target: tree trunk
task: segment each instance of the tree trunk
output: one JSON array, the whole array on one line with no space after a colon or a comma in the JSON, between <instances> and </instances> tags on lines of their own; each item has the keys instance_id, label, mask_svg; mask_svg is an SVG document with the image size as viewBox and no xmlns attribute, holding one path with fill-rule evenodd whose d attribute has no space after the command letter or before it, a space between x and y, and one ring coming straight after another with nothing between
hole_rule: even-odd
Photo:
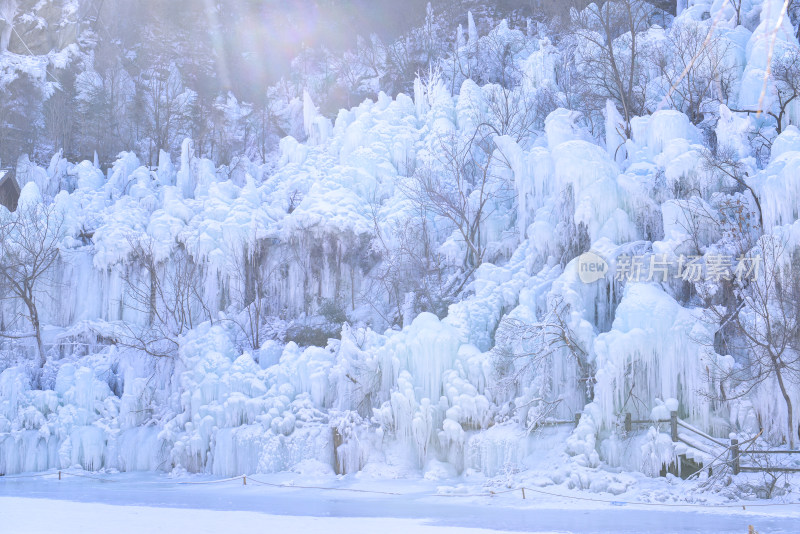
<instances>
[{"instance_id":1,"label":"tree trunk","mask_svg":"<svg viewBox=\"0 0 800 534\"><path fill-rule=\"evenodd\" d=\"M43 368L46 362L44 347L41 334L40 322L38 316L38 311L32 296L27 296L25 299L25 303L28 307L31 324L34 330L37 347L37 365L39 369Z\"/></svg>"},{"instance_id":2,"label":"tree trunk","mask_svg":"<svg viewBox=\"0 0 800 534\"><path fill-rule=\"evenodd\" d=\"M148 324L152 327L155 321L157 294L157 282L158 284L156 268L154 262L151 262L148 266L150 281Z\"/></svg>"},{"instance_id":3,"label":"tree trunk","mask_svg":"<svg viewBox=\"0 0 800 534\"><path fill-rule=\"evenodd\" d=\"M777 380L783 397L787 407L787 429L790 449L794 449L795 443L794 437L793 414L793 408L791 398L785 386L782 374L779 359L776 363L775 371Z\"/></svg>"},{"instance_id":4,"label":"tree trunk","mask_svg":"<svg viewBox=\"0 0 800 534\"><path fill-rule=\"evenodd\" d=\"M42 341L40 328L38 320L34 324L34 326L36 337L38 356L38 362L37 362L39 369L43 369L46 361L43 343Z\"/></svg>"}]
</instances>

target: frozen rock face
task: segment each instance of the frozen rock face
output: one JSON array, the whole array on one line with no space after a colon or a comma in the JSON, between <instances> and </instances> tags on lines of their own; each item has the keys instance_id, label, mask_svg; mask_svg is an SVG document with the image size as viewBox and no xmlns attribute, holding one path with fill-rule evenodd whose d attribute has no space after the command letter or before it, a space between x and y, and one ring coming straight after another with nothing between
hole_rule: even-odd
<instances>
[{"instance_id":1,"label":"frozen rock face","mask_svg":"<svg viewBox=\"0 0 800 534\"><path fill-rule=\"evenodd\" d=\"M179 160L161 153L157 169L145 167L134 152L122 152L105 177L93 162L70 163L58 154L46 170L22 157L17 168L22 206L54 202L63 218L64 236L51 287L37 295L49 358L37 390L32 371L20 360L5 359L11 345L0 345L0 474L66 468L205 472L221 476L311 468L340 473L381 472L382 465L435 478L478 473L493 476L520 468L536 448L542 423L581 419L553 438L581 467L620 466L654 475L677 454L669 439L655 429L627 436L619 432L619 417L662 419L673 411L709 433L730 425L745 431L761 418L776 420L785 414L768 390L724 409L710 401L710 368L735 364L733 356L715 352L715 325L704 320L683 279L657 280L620 275L625 257L638 257L646 266L656 256L675 265L681 256L716 254L724 244L719 224L704 223L692 233L691 209L717 216L724 190L743 203L751 202L740 185L706 167L702 132L680 111L661 109L626 124L613 102L607 105L598 130L578 111L559 108L541 118L534 134L487 136L486 183L496 193L483 205L479 195L452 188L469 209L484 206L474 237L486 254L467 279L458 279L469 246L442 209L421 209L414 201L414 179L429 171L456 180L438 159L448 147L466 148L501 87L464 80L456 96L434 72L414 83L414 97L379 94L331 120L320 115L308 93L295 103L303 128L282 139L275 171L243 160L221 168L195 154L192 139L184 140ZM798 243L800 131L792 124L773 140L769 163L757 168L749 138L755 119L720 105L718 123L704 126L745 165L745 183L760 199L765 231L774 232L795 247ZM184 302L186 313L168 325L174 342L169 358L156 358L121 342L131 329L148 329L169 306L150 305L153 287L160 287L169 303ZM739 100L754 101L765 29L779 22L783 41L794 39L765 1L756 32L733 27L728 10L721 15L731 39L750 38ZM544 39L513 48L527 91L552 90L559 57L554 45ZM408 257L444 266L437 284L461 287L432 314L418 303L431 295L393 288L390 276L404 282L417 274L399 260ZM704 10L727 10L721 3L680 2L682 20L701 23ZM0 324L9 325L23 308L20 302L1 300ZM463 48L484 46L471 17ZM602 275L588 282L583 274L589 250ZM504 23L490 38L520 37ZM34 347L19 343L13 350L31 355Z\"/></svg>"},{"instance_id":2,"label":"frozen rock face","mask_svg":"<svg viewBox=\"0 0 800 534\"><path fill-rule=\"evenodd\" d=\"M81 29L81 21L73 3L69 2L52 2L38 3L21 0L4 0L0 5L0 53L6 51L21 55L32 54L37 55L46 54L53 49L60 50L76 42Z\"/></svg>"}]
</instances>

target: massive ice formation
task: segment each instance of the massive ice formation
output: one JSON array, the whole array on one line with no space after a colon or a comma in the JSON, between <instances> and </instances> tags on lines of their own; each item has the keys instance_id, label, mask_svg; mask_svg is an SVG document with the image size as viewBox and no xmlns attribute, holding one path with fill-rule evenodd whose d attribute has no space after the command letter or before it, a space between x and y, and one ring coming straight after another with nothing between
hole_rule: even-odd
<instances>
[{"instance_id":1,"label":"massive ice formation","mask_svg":"<svg viewBox=\"0 0 800 534\"><path fill-rule=\"evenodd\" d=\"M614 279L619 256L702 254L721 236L709 227L697 233L697 251L689 251L687 209L698 206L708 211L726 180L703 168L703 136L683 113L665 109L631 120L629 139L611 102L605 112L605 136L599 144L579 112L560 108L547 115L541 135L532 140L492 135L491 186L507 185L514 198L492 199L480 235L491 259L477 268L462 300L450 305L445 318L414 312L413 295L398 296L404 326L394 329L381 317L375 270L380 261L376 235L388 251L403 247L403 222L422 216L445 260L462 258L466 244L441 217L419 213L406 194L415 171L435 162L442 140L472 135L499 87L464 81L455 97L433 71L415 82L413 97L383 95L338 114L334 124L320 115L306 92L302 104L304 131L282 140L276 172L245 162L231 170L196 156L188 138L175 165L164 152L155 171L143 166L134 153L122 153L105 176L91 161L72 165L57 154L47 170L20 158L21 204L53 200L64 215L65 234L52 288L38 295L45 340L52 352L36 390L28 365L0 360L0 474L79 466L85 469L183 470L224 475L285 470L316 463L338 472L368 471L383 464L436 473L480 472L490 476L523 463L536 439L537 423L580 417L580 423L559 438L578 463L592 467L607 462L656 474L676 451L655 428L632 437L621 434L618 423L627 411L637 418L663 419L672 409L703 430L750 429L758 416L781 418L780 406L765 394L720 411L708 399L710 365L732 365L732 357L713 352L713 327L676 299L676 282ZM130 280L147 283L143 246L160 274L175 274L186 257L201 267L192 285L195 322L179 333L180 347L172 358L158 360L125 346L109 344L126 326L144 326L152 318L129 291ZM796 246L800 202L800 131L790 125L774 140L769 164L745 178L760 198L765 229L777 230ZM730 60L744 71L737 97L742 108L759 104L768 28L779 27L777 48L796 44L789 22L778 19L779 0L763 1L756 31L734 26L727 3L714 1L709 19L723 21L719 31L747 52L732 48ZM279 318L312 318L337 302L358 326L343 325L339 338L304 348L293 342L242 340L242 314L252 313L256 288L265 294L263 314ZM532 368L526 358L503 359L501 348L526 350L523 342L497 347L510 323L535 330L560 310L560 323L570 332ZM529 91L553 87L558 51L546 38L516 52ZM752 169L756 168L745 134L755 120L721 105L715 135ZM573 243L578 237L610 266L609 275L591 285L582 281ZM679 2L679 23L706 24L707 2ZM21 310L19 302L1 301L0 312L4 325ZM466 48L482 44L470 14ZM624 458L625 439L634 439L636 455ZM507 38L512 30L502 24L490 38ZM693 191L687 198L677 198L675 191ZM757 2L742 2L748 14Z\"/></svg>"}]
</instances>

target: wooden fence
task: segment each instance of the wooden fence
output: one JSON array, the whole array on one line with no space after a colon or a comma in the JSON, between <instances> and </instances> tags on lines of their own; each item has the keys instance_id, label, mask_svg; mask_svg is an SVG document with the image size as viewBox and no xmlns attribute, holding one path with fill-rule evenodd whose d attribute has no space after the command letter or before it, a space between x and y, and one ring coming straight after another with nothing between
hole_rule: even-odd
<instances>
[{"instance_id":1,"label":"wooden fence","mask_svg":"<svg viewBox=\"0 0 800 534\"><path fill-rule=\"evenodd\" d=\"M731 468L734 475L743 472L773 472L800 473L800 468L777 466L762 466L742 465L742 457L748 457L752 458L761 455L787 455L800 454L800 450L756 450L742 449L738 439L732 438L727 444L719 438L715 438L679 419L676 411L671 411L669 419L645 420L634 420L631 413L624 413L624 428L626 432L630 432L634 425L651 425L657 423L670 423L670 435L673 442L680 442L708 454L718 453L717 457L727 456L726 462ZM678 432L679 428L686 430L720 447L723 450L711 452L701 449L702 445L680 436ZM583 413L579 412L574 415L574 420L557 420L541 422L540 426L563 425L572 425L577 426Z\"/></svg>"}]
</instances>

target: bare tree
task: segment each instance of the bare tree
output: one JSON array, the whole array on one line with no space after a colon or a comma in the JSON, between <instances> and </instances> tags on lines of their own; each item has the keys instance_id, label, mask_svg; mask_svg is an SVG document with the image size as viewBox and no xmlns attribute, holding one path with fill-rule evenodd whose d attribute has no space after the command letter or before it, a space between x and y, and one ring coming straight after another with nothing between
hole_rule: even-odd
<instances>
[{"instance_id":1,"label":"bare tree","mask_svg":"<svg viewBox=\"0 0 800 534\"><path fill-rule=\"evenodd\" d=\"M460 237L466 249L462 265L465 281L484 260L486 251L482 230L485 222L494 211L494 206L503 199L513 196L510 186L493 174L495 164L501 163L491 153L492 142L487 135L480 135L480 126L469 139L465 139L454 133L439 136L435 147L436 155L428 164L417 168L409 184L401 185L403 192L422 210L449 222Z\"/></svg>"},{"instance_id":2,"label":"bare tree","mask_svg":"<svg viewBox=\"0 0 800 534\"><path fill-rule=\"evenodd\" d=\"M44 103L43 108L45 123L45 132L52 146L62 150L67 154L75 154L74 142L75 136L72 131L75 120L73 104L75 100L74 81L74 74L69 70L58 72L59 83L63 88L53 93Z\"/></svg>"},{"instance_id":3,"label":"bare tree","mask_svg":"<svg viewBox=\"0 0 800 534\"><path fill-rule=\"evenodd\" d=\"M550 396L552 389L552 378L548 370L553 358L566 357L576 365L588 399L593 397L593 378L594 370L587 358L588 354L576 337L568 322L571 307L559 296L550 299L547 310L538 321L530 322L507 317L503 319L497 330L494 354L496 367L508 389L515 390L523 383L535 386L537 390L526 406L517 406L517 409L524 409L529 430L539 425L556 410L562 399ZM534 415L530 413L531 405L535 405Z\"/></svg>"},{"instance_id":4,"label":"bare tree","mask_svg":"<svg viewBox=\"0 0 800 534\"><path fill-rule=\"evenodd\" d=\"M695 196L684 206L687 234L694 234L695 248L700 253L700 233L711 226L720 237L716 243L717 250L728 251L737 257L737 264L711 252L705 255L706 280L697 284L699 296L704 300L705 321L714 333L713 348L717 353L733 355L735 362L727 358L710 360L706 370L711 387L704 394L721 403L749 397L753 392L765 387L777 389L786 407L785 438L793 449L797 431L792 394L800 384L800 250L789 251L779 235L764 235L758 199L754 192L740 183L745 179L726 157L711 162L712 168L732 179L731 193L715 200L712 206ZM746 190L753 194L759 213L751 212L750 203L740 194ZM709 281L709 268L718 274L715 280ZM765 423L759 414L760 425ZM712 343L697 339L701 343Z\"/></svg>"},{"instance_id":5,"label":"bare tree","mask_svg":"<svg viewBox=\"0 0 800 534\"><path fill-rule=\"evenodd\" d=\"M563 268L574 258L589 250L591 246L591 239L588 233L588 228L583 221L575 222L575 209L574 192L572 184L568 184L565 189L561 192L558 212L560 216L554 231L553 241L555 245L554 250L554 256L558 259Z\"/></svg>"},{"instance_id":6,"label":"bare tree","mask_svg":"<svg viewBox=\"0 0 800 534\"><path fill-rule=\"evenodd\" d=\"M604 108L606 100L611 100L622 110L626 135L630 136L630 119L644 112L646 91L642 85L642 44L639 39L639 33L646 30L653 6L642 0L612 0L590 5L581 12L574 11L572 21L575 34L578 40L576 68L583 95L584 104L596 112Z\"/></svg>"},{"instance_id":7,"label":"bare tree","mask_svg":"<svg viewBox=\"0 0 800 534\"><path fill-rule=\"evenodd\" d=\"M795 36L800 40L800 24L797 23L800 22L800 1L796 0L786 0L787 13L793 26L797 28ZM737 0L740 2L742 0Z\"/></svg>"},{"instance_id":8,"label":"bare tree","mask_svg":"<svg viewBox=\"0 0 800 534\"><path fill-rule=\"evenodd\" d=\"M667 89L665 99L670 106L685 113L693 123L697 124L703 120L703 113L709 111L709 104L718 101L726 103L737 75L726 59L731 45L728 41L713 37L713 28L709 29L697 23L687 22L673 27L666 37L666 44L656 47L652 52L651 61L660 74Z\"/></svg>"},{"instance_id":9,"label":"bare tree","mask_svg":"<svg viewBox=\"0 0 800 534\"><path fill-rule=\"evenodd\" d=\"M800 256L797 252L788 259L785 244L776 235L764 235L752 253L758 253L760 268L751 278L737 277L737 291L740 297L740 304L729 313L723 313L718 307L708 306L710 318L723 328L729 325L731 331L726 340L726 346L732 353L740 355L741 362L730 367L715 366L714 377L718 382L730 384L728 391L720 390L720 396L726 400L745 397L758 388L764 386L776 386L785 404L786 410L786 440L793 449L797 431L791 394L800 384Z\"/></svg>"},{"instance_id":10,"label":"bare tree","mask_svg":"<svg viewBox=\"0 0 800 534\"><path fill-rule=\"evenodd\" d=\"M746 192L750 194L756 206L758 223L757 229L759 233L763 231L763 214L759 195L747 181L747 169L744 164L737 156L732 148L724 147L718 147L716 151L706 150L703 153L702 165L705 170L715 174L724 179L732 183L732 187L728 190L731 192Z\"/></svg>"},{"instance_id":11,"label":"bare tree","mask_svg":"<svg viewBox=\"0 0 800 534\"><path fill-rule=\"evenodd\" d=\"M5 164L16 161L20 154L32 153L37 146L40 130L39 126L44 122L42 85L30 76L24 75L5 77L0 80L0 92L4 95L0 99L0 159Z\"/></svg>"},{"instance_id":12,"label":"bare tree","mask_svg":"<svg viewBox=\"0 0 800 534\"><path fill-rule=\"evenodd\" d=\"M269 294L270 281L278 279L281 269L285 263L281 253L270 247L264 242L259 242L251 249L245 245L240 254L233 255L230 267L232 304L235 309L235 316L234 321L244 337L248 346L253 350L260 349L262 342L261 332L270 310Z\"/></svg>"},{"instance_id":13,"label":"bare tree","mask_svg":"<svg viewBox=\"0 0 800 534\"><path fill-rule=\"evenodd\" d=\"M778 235L762 235L762 223L748 209L746 203L734 196L715 204L720 213L707 219L717 225L722 235L718 245L740 256L738 264L723 268L716 282L706 281L698 285L700 296L705 302L706 323L715 331L714 348L719 353L732 355L737 359L733 363L728 359L712 360L707 368L710 396L721 403L747 397L760 388L772 387L778 390L785 404L787 417L785 439L794 447L796 431L792 393L800 384L800 250L788 251L784 240ZM713 258L707 255L705 259L707 270Z\"/></svg>"},{"instance_id":14,"label":"bare tree","mask_svg":"<svg viewBox=\"0 0 800 534\"><path fill-rule=\"evenodd\" d=\"M212 320L212 313L201 295L199 282L202 278L202 268L183 250L177 250L168 259L159 260L151 238L139 238L131 236L128 240L131 247L132 263L124 268L123 276L126 292L123 302L125 308L147 317L145 324L136 325L123 320L115 340L116 344L138 350L155 357L170 357L175 355L179 347L179 337L205 320Z\"/></svg>"},{"instance_id":15,"label":"bare tree","mask_svg":"<svg viewBox=\"0 0 800 534\"><path fill-rule=\"evenodd\" d=\"M157 58L150 67L140 73L136 80L135 106L130 112L143 115L143 134L138 137L147 141L148 164L152 166L160 150L170 151L176 146L181 134L187 132L191 110L196 98L196 93L184 87L177 66L166 58Z\"/></svg>"},{"instance_id":16,"label":"bare tree","mask_svg":"<svg viewBox=\"0 0 800 534\"><path fill-rule=\"evenodd\" d=\"M364 297L389 324L395 324L406 316L406 311L429 311L442 317L447 307L471 279L474 272L487 258L487 237L483 234L487 219L501 206L510 203L514 195L513 187L498 169L509 165L492 140L494 135L512 135L520 139L531 133L531 114L523 117L530 109L519 110L512 105L511 91L496 85L505 104L497 102L498 116L490 112L468 137L454 133L440 134L433 142L431 158L417 167L407 181L398 184L398 188L414 205L414 215L391 229L391 237L379 224L379 201L373 198L372 209L375 237L374 246L381 258L376 269L371 273ZM451 234L463 249L460 265L454 265L453 258L445 258L439 249L440 240ZM387 311L376 297L379 293L386 296L391 305Z\"/></svg>"},{"instance_id":17,"label":"bare tree","mask_svg":"<svg viewBox=\"0 0 800 534\"><path fill-rule=\"evenodd\" d=\"M78 126L75 133L76 151L81 154L89 155L96 150L101 161L107 161L128 145L133 143L133 139L128 135L128 125L125 120L126 108L130 101L133 90L133 82L120 63L116 60L99 72L86 71L78 75L75 82L76 95L74 105L75 122Z\"/></svg>"},{"instance_id":18,"label":"bare tree","mask_svg":"<svg viewBox=\"0 0 800 534\"><path fill-rule=\"evenodd\" d=\"M355 52L344 52L340 58L334 59L334 67L338 84L343 87L347 94L346 104L349 108L353 102L353 98L361 98L370 92L369 87L364 87L369 80L380 78L385 70L384 64L386 55L386 49L378 36L373 34L369 39L358 37Z\"/></svg>"},{"instance_id":19,"label":"bare tree","mask_svg":"<svg viewBox=\"0 0 800 534\"><path fill-rule=\"evenodd\" d=\"M450 83L450 93L455 95L462 82L467 79L472 79L472 67L475 54L473 49L466 46L465 40L462 27L460 25L455 39L452 43L452 47L447 58L440 62L443 74Z\"/></svg>"},{"instance_id":20,"label":"bare tree","mask_svg":"<svg viewBox=\"0 0 800 534\"><path fill-rule=\"evenodd\" d=\"M511 88L520 83L524 73L517 60L517 56L525 47L527 43L526 36L517 30L505 31L499 31L495 30L480 39L475 59L478 63L473 69L473 77L479 84L494 83L506 88Z\"/></svg>"},{"instance_id":21,"label":"bare tree","mask_svg":"<svg viewBox=\"0 0 800 534\"><path fill-rule=\"evenodd\" d=\"M451 281L448 276L444 258L437 250L424 206L417 206L423 210L388 229L383 229L379 221L379 202L374 198L370 204L375 237L373 247L381 259L368 277L361 296L389 325L402 324L408 312L416 313L426 311L441 317L445 314L452 297Z\"/></svg>"},{"instance_id":22,"label":"bare tree","mask_svg":"<svg viewBox=\"0 0 800 534\"><path fill-rule=\"evenodd\" d=\"M693 194L686 199L679 199L679 204L681 216L676 222L683 230L687 237L687 241L691 243L692 252L699 255L707 244L714 238L718 237L721 233L720 214L719 210L704 200L700 191L693 191Z\"/></svg>"},{"instance_id":23,"label":"bare tree","mask_svg":"<svg viewBox=\"0 0 800 534\"><path fill-rule=\"evenodd\" d=\"M754 440L742 449L741 458L746 458L748 463L759 469L762 485L759 489L760 497L767 499L771 499L775 496L784 494L786 489L790 487L790 481L791 477L790 472L785 470L787 466L785 461L781 461L781 455L772 454L756 450L752 450L758 442ZM763 443L762 447L769 444Z\"/></svg>"},{"instance_id":24,"label":"bare tree","mask_svg":"<svg viewBox=\"0 0 800 534\"><path fill-rule=\"evenodd\" d=\"M742 0L728 0L735 11L736 19L736 24L737 26L741 24L741 16Z\"/></svg>"},{"instance_id":25,"label":"bare tree","mask_svg":"<svg viewBox=\"0 0 800 534\"><path fill-rule=\"evenodd\" d=\"M785 125L784 121L789 107L800 95L800 51L796 48L792 48L774 61L772 68L772 74L775 84L777 104L777 112L771 112L770 115L774 117L777 123L777 133L781 133Z\"/></svg>"},{"instance_id":26,"label":"bare tree","mask_svg":"<svg viewBox=\"0 0 800 534\"><path fill-rule=\"evenodd\" d=\"M546 115L558 107L555 100L555 96L546 88L541 88L533 92L521 86L510 88L495 84L490 91L486 102L487 106L486 119L482 126L489 128L498 135L508 135L518 142L523 140L533 134L535 130L543 128Z\"/></svg>"},{"instance_id":27,"label":"bare tree","mask_svg":"<svg viewBox=\"0 0 800 534\"><path fill-rule=\"evenodd\" d=\"M0 335L9 338L35 338L37 353L37 365L41 369L47 361L42 336L38 303L40 294L53 284L51 272L60 255L59 245L62 235L63 218L54 205L37 202L30 203L20 203L16 212L0 214L0 289L0 298L18 300L24 304L24 310L8 325L3 325L4 330L17 329L16 319L25 319L33 330L32 333L7 332Z\"/></svg>"},{"instance_id":28,"label":"bare tree","mask_svg":"<svg viewBox=\"0 0 800 534\"><path fill-rule=\"evenodd\" d=\"M776 100L776 107L768 110L752 109L732 109L732 111L754 114L759 114L764 112L776 120L776 131L779 135L786 125L785 121L788 117L789 106L800 96L800 51L796 48L791 48L782 55L773 59L770 69L770 76L774 84L775 89L774 96Z\"/></svg>"}]
</instances>

